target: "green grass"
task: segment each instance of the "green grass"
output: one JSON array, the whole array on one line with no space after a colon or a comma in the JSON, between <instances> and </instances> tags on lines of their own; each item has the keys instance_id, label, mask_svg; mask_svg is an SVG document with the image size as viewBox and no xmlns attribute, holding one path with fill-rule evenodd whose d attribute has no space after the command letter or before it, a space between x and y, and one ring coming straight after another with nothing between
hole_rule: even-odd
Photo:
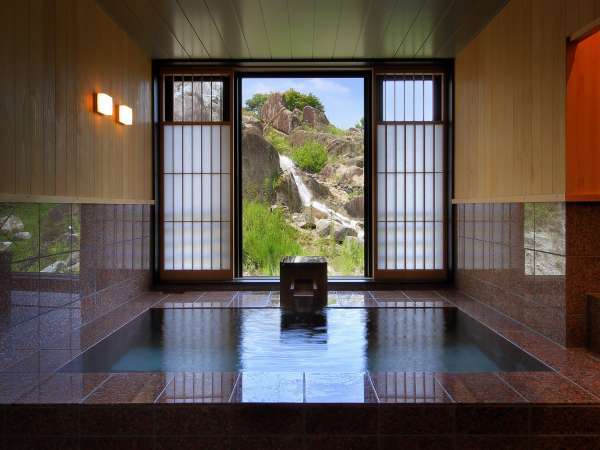
<instances>
[{"instance_id":1,"label":"green grass","mask_svg":"<svg viewBox=\"0 0 600 450\"><path fill-rule=\"evenodd\" d=\"M359 275L364 274L364 244L360 243L355 240L345 240L341 246L336 246L337 254L332 259L332 264L336 272L343 275Z\"/></svg>"},{"instance_id":2,"label":"green grass","mask_svg":"<svg viewBox=\"0 0 600 450\"><path fill-rule=\"evenodd\" d=\"M243 260L244 272L254 275L279 275L279 264L282 257L292 255L302 255L302 249L297 240L299 232L288 223L282 211L277 209L272 211L267 203L245 201L243 205Z\"/></svg>"},{"instance_id":3,"label":"green grass","mask_svg":"<svg viewBox=\"0 0 600 450\"><path fill-rule=\"evenodd\" d=\"M269 127L264 134L265 139L272 144L276 151L281 154L288 155L291 153L291 146L288 139L284 134L277 131L271 127Z\"/></svg>"},{"instance_id":4,"label":"green grass","mask_svg":"<svg viewBox=\"0 0 600 450\"><path fill-rule=\"evenodd\" d=\"M327 163L327 152L324 146L316 142L311 141L306 143L301 146L296 148L292 154L292 158L298 167L306 171L314 173L319 173Z\"/></svg>"},{"instance_id":5,"label":"green grass","mask_svg":"<svg viewBox=\"0 0 600 450\"><path fill-rule=\"evenodd\" d=\"M332 124L329 124L326 129L325 131L330 134L338 137L342 137L346 135L346 131L339 128Z\"/></svg>"}]
</instances>

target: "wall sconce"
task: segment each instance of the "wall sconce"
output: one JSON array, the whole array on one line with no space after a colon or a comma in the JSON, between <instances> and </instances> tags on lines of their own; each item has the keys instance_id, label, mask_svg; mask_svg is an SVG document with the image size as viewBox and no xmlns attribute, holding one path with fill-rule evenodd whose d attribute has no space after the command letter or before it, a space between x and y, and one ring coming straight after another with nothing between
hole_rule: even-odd
<instances>
[{"instance_id":1,"label":"wall sconce","mask_svg":"<svg viewBox=\"0 0 600 450\"><path fill-rule=\"evenodd\" d=\"M96 112L103 115L110 116L113 114L113 102L112 97L104 93L96 93L95 98L95 108Z\"/></svg>"},{"instance_id":2,"label":"wall sconce","mask_svg":"<svg viewBox=\"0 0 600 450\"><path fill-rule=\"evenodd\" d=\"M132 108L129 107L125 105L119 105L118 110L118 122L124 125L132 125Z\"/></svg>"}]
</instances>

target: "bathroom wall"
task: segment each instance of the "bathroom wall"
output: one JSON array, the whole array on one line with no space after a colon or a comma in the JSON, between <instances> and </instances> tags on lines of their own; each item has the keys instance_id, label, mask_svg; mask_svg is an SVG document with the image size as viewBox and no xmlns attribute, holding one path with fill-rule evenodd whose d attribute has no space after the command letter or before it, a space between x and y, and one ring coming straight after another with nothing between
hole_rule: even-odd
<instances>
[{"instance_id":1,"label":"bathroom wall","mask_svg":"<svg viewBox=\"0 0 600 450\"><path fill-rule=\"evenodd\" d=\"M45 361L38 364L59 364L61 360L68 360L73 343L64 341L63 336L106 313L150 288L151 221L152 205L127 205L19 203L0 203L0 372L11 370L38 350L53 349L59 361Z\"/></svg>"}]
</instances>

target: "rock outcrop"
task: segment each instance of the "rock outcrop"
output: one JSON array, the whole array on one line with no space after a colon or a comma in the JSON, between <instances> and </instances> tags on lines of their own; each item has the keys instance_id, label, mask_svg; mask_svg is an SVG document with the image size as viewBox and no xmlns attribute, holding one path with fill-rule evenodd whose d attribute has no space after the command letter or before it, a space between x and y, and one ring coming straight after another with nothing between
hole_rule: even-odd
<instances>
[{"instance_id":1,"label":"rock outcrop","mask_svg":"<svg viewBox=\"0 0 600 450\"><path fill-rule=\"evenodd\" d=\"M275 190L277 203L287 207L290 212L295 213L299 213L303 211L303 206L296 183L294 181L292 175L288 172L283 172Z\"/></svg>"},{"instance_id":2,"label":"rock outcrop","mask_svg":"<svg viewBox=\"0 0 600 450\"><path fill-rule=\"evenodd\" d=\"M330 123L325 114L321 111L311 106L308 105L303 108L303 113L302 117L304 122L309 125L313 127L317 128L329 125Z\"/></svg>"},{"instance_id":3,"label":"rock outcrop","mask_svg":"<svg viewBox=\"0 0 600 450\"><path fill-rule=\"evenodd\" d=\"M244 179L244 195L246 199L255 199L269 201L273 201L272 197L273 193L270 187L280 172L279 159L279 155L272 145L260 134L252 132L250 133L242 133L242 171Z\"/></svg>"},{"instance_id":4,"label":"rock outcrop","mask_svg":"<svg viewBox=\"0 0 600 450\"><path fill-rule=\"evenodd\" d=\"M362 196L357 196L351 199L344 204L344 208L350 217L364 219L364 196L360 195Z\"/></svg>"},{"instance_id":5,"label":"rock outcrop","mask_svg":"<svg viewBox=\"0 0 600 450\"><path fill-rule=\"evenodd\" d=\"M290 134L292 130L300 125L301 119L299 110L295 113L289 110L284 106L282 93L272 93L267 99L267 100L261 108L260 117L265 126L270 126L286 134Z\"/></svg>"}]
</instances>

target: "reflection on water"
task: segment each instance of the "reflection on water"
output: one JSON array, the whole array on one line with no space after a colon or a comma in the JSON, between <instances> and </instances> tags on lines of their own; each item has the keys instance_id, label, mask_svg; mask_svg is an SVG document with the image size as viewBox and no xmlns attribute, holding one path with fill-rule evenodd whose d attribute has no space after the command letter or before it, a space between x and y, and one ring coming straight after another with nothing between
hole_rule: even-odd
<instances>
[{"instance_id":1,"label":"reflection on water","mask_svg":"<svg viewBox=\"0 0 600 450\"><path fill-rule=\"evenodd\" d=\"M477 372L528 370L547 370L544 366L471 318L454 309L341 309L328 309L317 315L285 315L278 309L181 309L153 310L143 315L75 360L64 371L118 372L123 371L193 371L200 372L321 373L374 371ZM287 380L295 387L299 380Z\"/></svg>"}]
</instances>

